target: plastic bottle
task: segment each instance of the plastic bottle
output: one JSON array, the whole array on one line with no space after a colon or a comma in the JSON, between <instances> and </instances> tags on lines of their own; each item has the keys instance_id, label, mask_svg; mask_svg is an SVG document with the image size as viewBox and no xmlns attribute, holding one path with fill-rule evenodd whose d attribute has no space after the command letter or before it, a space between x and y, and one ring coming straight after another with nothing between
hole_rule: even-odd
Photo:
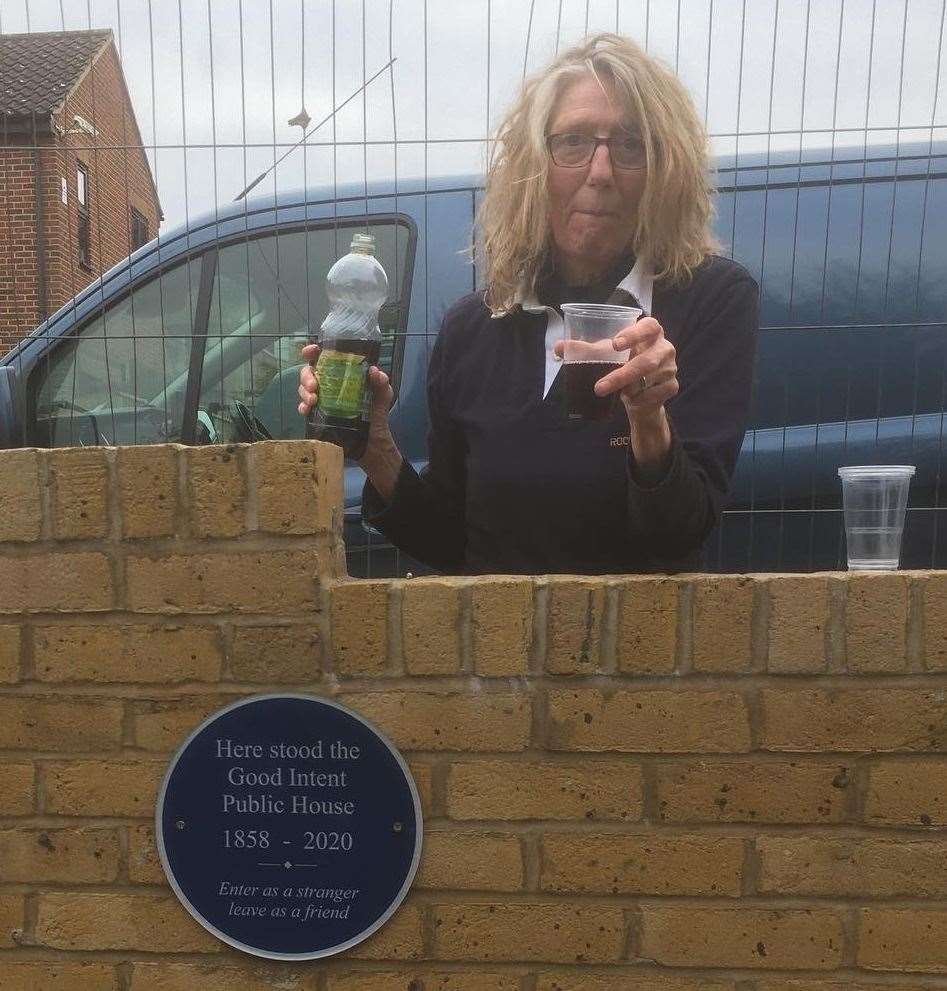
<instances>
[{"instance_id":1,"label":"plastic bottle","mask_svg":"<svg viewBox=\"0 0 947 991\"><path fill-rule=\"evenodd\" d=\"M361 458L367 444L371 403L371 390L368 380L368 368L378 363L382 337L378 322L378 313L387 296L388 282L384 269L375 256L375 239L371 234L357 233L353 236L350 253L337 260L327 274L327 294L331 307L322 324L318 341L321 347L316 367L319 383L318 401L309 416L307 436L341 445L346 458Z\"/></svg>"}]
</instances>

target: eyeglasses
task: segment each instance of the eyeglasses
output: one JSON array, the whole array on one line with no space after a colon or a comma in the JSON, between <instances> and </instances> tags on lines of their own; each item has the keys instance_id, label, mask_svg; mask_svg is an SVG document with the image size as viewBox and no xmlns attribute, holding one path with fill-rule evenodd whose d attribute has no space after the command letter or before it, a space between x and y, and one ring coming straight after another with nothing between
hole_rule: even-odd
<instances>
[{"instance_id":1,"label":"eyeglasses","mask_svg":"<svg viewBox=\"0 0 947 991\"><path fill-rule=\"evenodd\" d=\"M567 168L580 168L589 165L600 144L607 145L611 162L614 167L621 170L639 170L646 167L646 150L639 137L632 134L621 134L606 138L596 137L580 133L567 132L549 135L547 139L547 146L553 161L557 166Z\"/></svg>"}]
</instances>

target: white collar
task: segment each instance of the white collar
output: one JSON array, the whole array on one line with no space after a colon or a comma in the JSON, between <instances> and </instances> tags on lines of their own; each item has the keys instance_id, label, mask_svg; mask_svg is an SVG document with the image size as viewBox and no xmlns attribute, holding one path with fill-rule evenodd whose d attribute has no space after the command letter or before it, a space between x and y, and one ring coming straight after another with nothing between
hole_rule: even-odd
<instances>
[{"instance_id":1,"label":"white collar","mask_svg":"<svg viewBox=\"0 0 947 991\"><path fill-rule=\"evenodd\" d=\"M554 308L541 305L534 292L527 295L522 286L514 298L514 304L519 304L526 313L547 313L547 326L545 338L545 370L543 398L547 396L561 366L561 361L555 356L554 349L555 343L563 337L562 317ZM650 267L639 256L633 267L617 286L631 293L639 302L645 315L650 315L652 310L653 292L653 275Z\"/></svg>"}]
</instances>

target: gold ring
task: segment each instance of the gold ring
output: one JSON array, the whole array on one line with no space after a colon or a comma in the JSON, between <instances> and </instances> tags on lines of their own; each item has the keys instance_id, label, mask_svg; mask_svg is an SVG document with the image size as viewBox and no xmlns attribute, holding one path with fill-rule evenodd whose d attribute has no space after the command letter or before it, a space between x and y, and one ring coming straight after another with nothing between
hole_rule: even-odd
<instances>
[{"instance_id":1,"label":"gold ring","mask_svg":"<svg viewBox=\"0 0 947 991\"><path fill-rule=\"evenodd\" d=\"M647 382L645 376L642 375L639 380L640 388L640 392L646 391L649 387Z\"/></svg>"}]
</instances>

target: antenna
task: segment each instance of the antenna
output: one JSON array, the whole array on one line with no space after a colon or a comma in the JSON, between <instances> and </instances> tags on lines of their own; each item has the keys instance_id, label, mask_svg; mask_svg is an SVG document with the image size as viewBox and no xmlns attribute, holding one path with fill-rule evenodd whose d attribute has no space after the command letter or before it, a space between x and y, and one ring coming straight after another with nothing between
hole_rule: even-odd
<instances>
[{"instance_id":1,"label":"antenna","mask_svg":"<svg viewBox=\"0 0 947 991\"><path fill-rule=\"evenodd\" d=\"M394 57L380 69L321 120L296 143L292 146L277 160L269 167L252 181L249 185L236 196L234 202L241 200L290 154L303 143L322 126L326 123L348 103L362 92L372 82L394 63L398 59Z\"/></svg>"}]
</instances>

